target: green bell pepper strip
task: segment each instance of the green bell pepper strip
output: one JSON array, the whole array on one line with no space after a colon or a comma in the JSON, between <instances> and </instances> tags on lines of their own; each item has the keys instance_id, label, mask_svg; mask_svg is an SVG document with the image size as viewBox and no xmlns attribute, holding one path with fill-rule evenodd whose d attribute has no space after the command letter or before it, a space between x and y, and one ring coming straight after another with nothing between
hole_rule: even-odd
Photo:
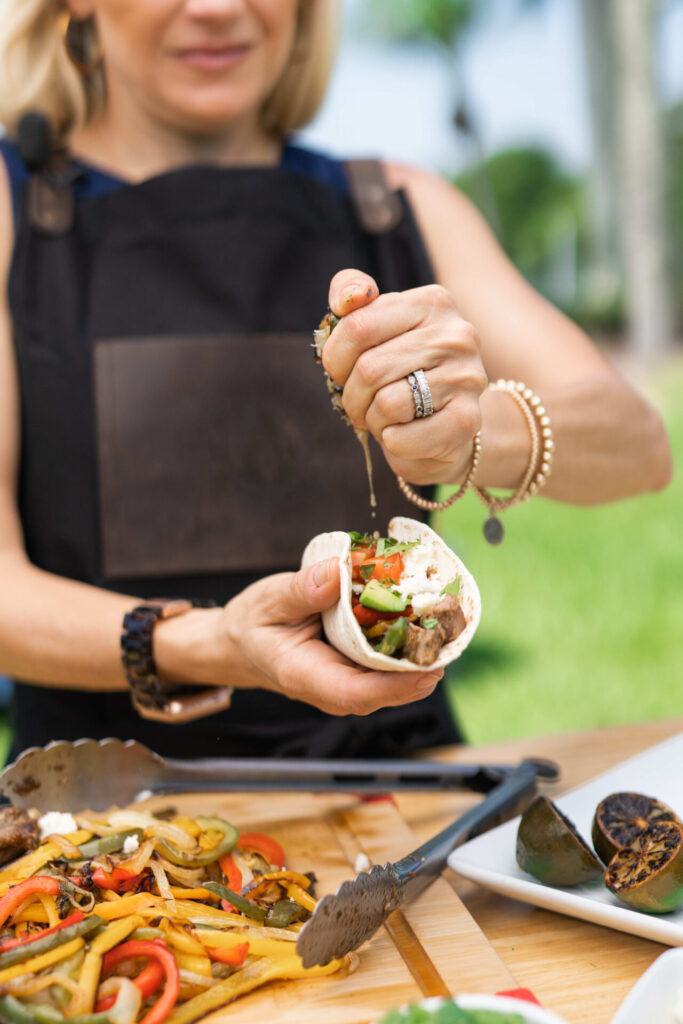
<instances>
[{"instance_id":1,"label":"green bell pepper strip","mask_svg":"<svg viewBox=\"0 0 683 1024\"><path fill-rule=\"evenodd\" d=\"M143 840L143 830L139 828L134 828L116 834L91 840L78 847L81 855L78 859L83 859L87 860L97 856L108 854L122 850L126 839L135 836L139 842Z\"/></svg>"},{"instance_id":2,"label":"green bell pepper strip","mask_svg":"<svg viewBox=\"0 0 683 1024\"><path fill-rule=\"evenodd\" d=\"M408 630L408 619L402 616L394 621L389 627L382 638L379 644L375 646L375 650L388 656L392 656L395 652L404 646Z\"/></svg>"},{"instance_id":3,"label":"green bell pepper strip","mask_svg":"<svg viewBox=\"0 0 683 1024\"><path fill-rule=\"evenodd\" d=\"M203 887L207 889L232 905L234 909L255 920L262 922L267 918L268 911L256 905L244 897L219 883L215 882L204 882Z\"/></svg>"},{"instance_id":4,"label":"green bell pepper strip","mask_svg":"<svg viewBox=\"0 0 683 1024\"><path fill-rule=\"evenodd\" d=\"M29 1007L11 995L0 997L0 1020L5 1024L56 1024L67 1023L67 1019L57 1011L46 1005L33 1004ZM68 1024L109 1024L109 1016L105 1013L98 1014L86 1014L68 1018Z\"/></svg>"},{"instance_id":5,"label":"green bell pepper strip","mask_svg":"<svg viewBox=\"0 0 683 1024\"><path fill-rule=\"evenodd\" d=\"M162 838L156 837L155 843L158 850L166 859L179 866L191 868L199 868L212 863L232 850L237 843L238 831L233 825L219 818L199 816L194 819L203 831L213 829L223 833L223 837L213 849L196 854L181 850L172 843Z\"/></svg>"},{"instance_id":6,"label":"green bell pepper strip","mask_svg":"<svg viewBox=\"0 0 683 1024\"><path fill-rule=\"evenodd\" d=\"M33 938L19 945L0 953L0 970L4 969L34 957L48 952L76 938L90 933L104 923L103 919L95 915L89 917L55 929L48 929L49 934L38 934Z\"/></svg>"},{"instance_id":7,"label":"green bell pepper strip","mask_svg":"<svg viewBox=\"0 0 683 1024\"><path fill-rule=\"evenodd\" d=\"M307 915L307 911L293 900L283 899L278 901L270 908L265 919L265 924L270 927L285 928Z\"/></svg>"}]
</instances>

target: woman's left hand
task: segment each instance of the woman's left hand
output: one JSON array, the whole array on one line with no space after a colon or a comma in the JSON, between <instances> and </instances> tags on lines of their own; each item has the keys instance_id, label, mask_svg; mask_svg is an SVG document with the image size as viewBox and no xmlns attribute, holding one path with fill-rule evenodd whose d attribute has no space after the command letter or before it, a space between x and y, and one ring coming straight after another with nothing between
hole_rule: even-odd
<instances>
[{"instance_id":1,"label":"woman's left hand","mask_svg":"<svg viewBox=\"0 0 683 1024\"><path fill-rule=\"evenodd\" d=\"M479 399L487 384L475 328L460 316L451 293L439 285L430 285L402 292L379 295L375 280L360 271L349 269L338 272L330 283L329 307L341 319L323 349L323 365L334 382L343 387L343 406L355 428L368 429L381 445L392 470L414 484L457 483L463 479L471 460L473 439L481 424ZM431 391L434 415L416 419L411 389L406 377L418 368L424 371Z\"/></svg>"}]
</instances>

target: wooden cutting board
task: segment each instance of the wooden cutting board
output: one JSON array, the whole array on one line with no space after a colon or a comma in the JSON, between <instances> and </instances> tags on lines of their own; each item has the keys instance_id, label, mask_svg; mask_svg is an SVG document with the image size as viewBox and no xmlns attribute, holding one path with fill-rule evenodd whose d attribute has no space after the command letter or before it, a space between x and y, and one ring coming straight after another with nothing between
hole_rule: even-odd
<instances>
[{"instance_id":1,"label":"wooden cutting board","mask_svg":"<svg viewBox=\"0 0 683 1024\"><path fill-rule=\"evenodd\" d=\"M333 975L314 980L271 983L206 1017L215 1024L253 1024L254 1020L284 1024L366 1024L379 1018L390 1008L416 999L453 992L493 992L516 987L516 982L448 883L440 878L415 901L393 914L390 928L385 926L359 952L358 970L347 976ZM364 852L373 864L397 860L418 846L417 841L391 798L363 801L346 795L277 793L261 794L202 794L156 798L144 804L152 810L171 805L188 814L217 814L233 822L240 830L263 830L277 838L285 849L288 867L302 872L313 870L318 877L317 896L336 891L341 882L356 875L354 866L358 853Z\"/></svg>"}]
</instances>

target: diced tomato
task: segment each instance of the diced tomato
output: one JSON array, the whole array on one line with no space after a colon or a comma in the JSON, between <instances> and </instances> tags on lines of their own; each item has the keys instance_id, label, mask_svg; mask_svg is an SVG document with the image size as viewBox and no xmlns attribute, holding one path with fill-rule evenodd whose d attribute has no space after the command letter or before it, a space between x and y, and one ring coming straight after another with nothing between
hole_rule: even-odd
<instances>
[{"instance_id":1,"label":"diced tomato","mask_svg":"<svg viewBox=\"0 0 683 1024\"><path fill-rule=\"evenodd\" d=\"M353 613L360 626L370 627L379 622L382 616L380 612L372 609L366 608L359 603L353 606Z\"/></svg>"},{"instance_id":2,"label":"diced tomato","mask_svg":"<svg viewBox=\"0 0 683 1024\"><path fill-rule=\"evenodd\" d=\"M352 575L352 579L357 582L362 582L363 578L359 572L359 568L362 563L374 555L375 545L366 547L360 547L351 550Z\"/></svg>"},{"instance_id":3,"label":"diced tomato","mask_svg":"<svg viewBox=\"0 0 683 1024\"><path fill-rule=\"evenodd\" d=\"M392 580L398 584L403 572L403 563L400 552L392 555L369 558L362 562L359 567L359 571L362 579L366 582L370 579L375 579L380 581L387 580ZM368 573L368 567L372 567L372 571Z\"/></svg>"}]
</instances>

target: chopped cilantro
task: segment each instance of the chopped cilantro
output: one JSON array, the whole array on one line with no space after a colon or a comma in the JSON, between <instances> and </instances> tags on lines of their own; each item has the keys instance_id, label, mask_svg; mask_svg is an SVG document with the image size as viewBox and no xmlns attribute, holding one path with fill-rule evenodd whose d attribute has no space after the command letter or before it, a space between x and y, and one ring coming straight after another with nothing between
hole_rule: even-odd
<instances>
[{"instance_id":1,"label":"chopped cilantro","mask_svg":"<svg viewBox=\"0 0 683 1024\"><path fill-rule=\"evenodd\" d=\"M444 586L440 592L440 596L448 594L455 596L458 596L460 591L460 578L456 577L454 580Z\"/></svg>"},{"instance_id":2,"label":"chopped cilantro","mask_svg":"<svg viewBox=\"0 0 683 1024\"><path fill-rule=\"evenodd\" d=\"M375 567L374 564L368 564L366 565L361 565L359 568L360 573L364 580L368 581L367 580L371 577Z\"/></svg>"},{"instance_id":3,"label":"chopped cilantro","mask_svg":"<svg viewBox=\"0 0 683 1024\"><path fill-rule=\"evenodd\" d=\"M438 620L435 618L430 618L425 620L421 624L421 626L426 629L431 629L435 628L438 624Z\"/></svg>"},{"instance_id":4,"label":"chopped cilantro","mask_svg":"<svg viewBox=\"0 0 683 1024\"><path fill-rule=\"evenodd\" d=\"M358 548L371 546L374 542L372 535L360 533L356 531L350 531L349 535L351 539L351 546L352 550Z\"/></svg>"},{"instance_id":5,"label":"chopped cilantro","mask_svg":"<svg viewBox=\"0 0 683 1024\"><path fill-rule=\"evenodd\" d=\"M385 538L381 538L377 541L376 552L376 557L380 557L384 554L385 546L387 542Z\"/></svg>"}]
</instances>

